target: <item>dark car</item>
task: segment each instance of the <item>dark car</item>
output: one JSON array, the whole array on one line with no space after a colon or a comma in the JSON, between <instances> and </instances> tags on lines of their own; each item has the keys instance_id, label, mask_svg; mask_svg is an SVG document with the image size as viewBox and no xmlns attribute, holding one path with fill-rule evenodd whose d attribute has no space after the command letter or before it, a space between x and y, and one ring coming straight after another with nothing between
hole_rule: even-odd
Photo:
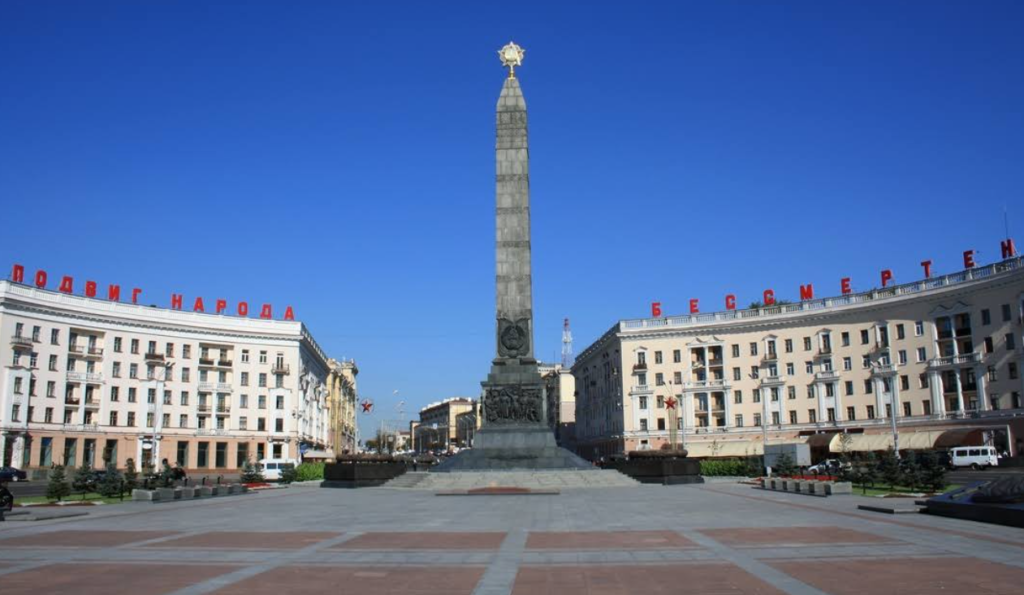
<instances>
[{"instance_id":1,"label":"dark car","mask_svg":"<svg viewBox=\"0 0 1024 595\"><path fill-rule=\"evenodd\" d=\"M27 481L27 472L11 467L2 467L0 470L0 482L12 482Z\"/></svg>"}]
</instances>

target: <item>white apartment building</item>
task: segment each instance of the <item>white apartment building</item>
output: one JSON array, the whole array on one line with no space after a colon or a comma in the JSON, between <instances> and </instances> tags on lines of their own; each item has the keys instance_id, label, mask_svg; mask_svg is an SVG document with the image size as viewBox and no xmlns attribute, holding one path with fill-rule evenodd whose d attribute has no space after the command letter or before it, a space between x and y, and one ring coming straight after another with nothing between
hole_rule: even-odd
<instances>
[{"instance_id":1,"label":"white apartment building","mask_svg":"<svg viewBox=\"0 0 1024 595\"><path fill-rule=\"evenodd\" d=\"M572 371L576 379L576 437L580 454L591 458L637 449L659 448L669 440L671 425L693 456L738 456L761 453L765 442L807 442L836 451L841 433L845 449L878 451L892 444L893 416L900 436L900 448L936 448L964 440L997 440L1013 453L1024 447L1022 314L1024 310L1024 261L1018 256L990 265L863 293L742 310L620 321L578 357Z\"/></svg>"},{"instance_id":2,"label":"white apartment building","mask_svg":"<svg viewBox=\"0 0 1024 595\"><path fill-rule=\"evenodd\" d=\"M138 468L166 460L197 472L234 471L247 459L298 458L301 449L327 449L329 436L328 359L301 322L258 319L181 311L81 297L0 280L0 451L3 463L26 469L46 469L55 464L102 466L105 453L122 469L131 457Z\"/></svg>"}]
</instances>

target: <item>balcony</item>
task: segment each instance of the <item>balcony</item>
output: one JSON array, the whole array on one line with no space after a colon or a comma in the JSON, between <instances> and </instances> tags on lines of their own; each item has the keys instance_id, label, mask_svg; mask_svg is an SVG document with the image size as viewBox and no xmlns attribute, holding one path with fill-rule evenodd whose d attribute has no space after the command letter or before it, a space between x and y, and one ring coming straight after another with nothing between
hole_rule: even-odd
<instances>
[{"instance_id":1,"label":"balcony","mask_svg":"<svg viewBox=\"0 0 1024 595\"><path fill-rule=\"evenodd\" d=\"M196 430L196 436L227 436L229 430L225 429L205 428L201 428Z\"/></svg>"},{"instance_id":2,"label":"balcony","mask_svg":"<svg viewBox=\"0 0 1024 595\"><path fill-rule=\"evenodd\" d=\"M286 375L290 374L290 367L288 364L276 363L272 367L272 373L276 375Z\"/></svg>"},{"instance_id":3,"label":"balcony","mask_svg":"<svg viewBox=\"0 0 1024 595\"><path fill-rule=\"evenodd\" d=\"M87 398L85 401L85 409L99 409L100 405L100 400L95 398L89 399Z\"/></svg>"},{"instance_id":4,"label":"balcony","mask_svg":"<svg viewBox=\"0 0 1024 595\"><path fill-rule=\"evenodd\" d=\"M64 431L74 431L91 432L95 432L99 431L99 425L95 423L89 424L63 424Z\"/></svg>"},{"instance_id":5,"label":"balcony","mask_svg":"<svg viewBox=\"0 0 1024 595\"><path fill-rule=\"evenodd\" d=\"M148 362L165 362L165 356L166 355L154 352L150 352L145 354L145 360Z\"/></svg>"},{"instance_id":6,"label":"balcony","mask_svg":"<svg viewBox=\"0 0 1024 595\"><path fill-rule=\"evenodd\" d=\"M205 403L201 403L197 405L197 412L201 414L209 414L212 408L211 405Z\"/></svg>"},{"instance_id":7,"label":"balcony","mask_svg":"<svg viewBox=\"0 0 1024 595\"><path fill-rule=\"evenodd\" d=\"M207 357L200 357L199 360L199 365L204 366L212 366L216 365L214 360Z\"/></svg>"},{"instance_id":8,"label":"balcony","mask_svg":"<svg viewBox=\"0 0 1024 595\"><path fill-rule=\"evenodd\" d=\"M68 349L69 353L73 354L80 355L84 354L85 348L80 345L74 344L70 344Z\"/></svg>"},{"instance_id":9,"label":"balcony","mask_svg":"<svg viewBox=\"0 0 1024 595\"><path fill-rule=\"evenodd\" d=\"M230 414L230 409L231 411L230 405L217 405L216 411L218 415L225 415Z\"/></svg>"},{"instance_id":10,"label":"balcony","mask_svg":"<svg viewBox=\"0 0 1024 595\"><path fill-rule=\"evenodd\" d=\"M92 346L87 348L87 355L93 357L102 357L104 352L103 348L94 347L96 346Z\"/></svg>"},{"instance_id":11,"label":"balcony","mask_svg":"<svg viewBox=\"0 0 1024 595\"><path fill-rule=\"evenodd\" d=\"M691 382L686 386L686 390L690 391L707 390L725 390L729 386L727 381L720 379L713 379L711 380L700 380Z\"/></svg>"},{"instance_id":12,"label":"balcony","mask_svg":"<svg viewBox=\"0 0 1024 595\"><path fill-rule=\"evenodd\" d=\"M76 406L80 405L81 401L80 398L76 397L66 397L64 401L65 405L69 405Z\"/></svg>"},{"instance_id":13,"label":"balcony","mask_svg":"<svg viewBox=\"0 0 1024 595\"><path fill-rule=\"evenodd\" d=\"M765 376L760 379L762 387L763 386L782 385L786 378L775 374L775 376Z\"/></svg>"},{"instance_id":14,"label":"balcony","mask_svg":"<svg viewBox=\"0 0 1024 595\"><path fill-rule=\"evenodd\" d=\"M980 364L982 360L982 355L978 352L971 352L969 353L942 357L934 358L928 361L928 368L932 369L951 368L959 366L972 365Z\"/></svg>"},{"instance_id":15,"label":"balcony","mask_svg":"<svg viewBox=\"0 0 1024 595\"><path fill-rule=\"evenodd\" d=\"M646 363L636 363L638 364L634 364L633 369L634 372L641 371L646 371L647 367Z\"/></svg>"},{"instance_id":16,"label":"balcony","mask_svg":"<svg viewBox=\"0 0 1024 595\"><path fill-rule=\"evenodd\" d=\"M874 376L892 376L896 375L897 371L896 366L890 363L891 364L884 364L873 366L871 374Z\"/></svg>"},{"instance_id":17,"label":"balcony","mask_svg":"<svg viewBox=\"0 0 1024 595\"><path fill-rule=\"evenodd\" d=\"M648 385L635 385L631 388L630 392L634 394L641 393L649 393L653 392L652 388Z\"/></svg>"},{"instance_id":18,"label":"balcony","mask_svg":"<svg viewBox=\"0 0 1024 595\"><path fill-rule=\"evenodd\" d=\"M820 346L817 352L817 356L829 356L833 353L831 346Z\"/></svg>"},{"instance_id":19,"label":"balcony","mask_svg":"<svg viewBox=\"0 0 1024 595\"><path fill-rule=\"evenodd\" d=\"M814 374L816 381L835 381L839 379L839 373L834 370L830 370L826 371L820 371Z\"/></svg>"},{"instance_id":20,"label":"balcony","mask_svg":"<svg viewBox=\"0 0 1024 595\"><path fill-rule=\"evenodd\" d=\"M779 359L776 352L768 352L763 355L762 360L763 363L775 362Z\"/></svg>"},{"instance_id":21,"label":"balcony","mask_svg":"<svg viewBox=\"0 0 1024 595\"><path fill-rule=\"evenodd\" d=\"M708 363L708 367L720 367L724 365L723 359L719 358L715 359L711 359Z\"/></svg>"},{"instance_id":22,"label":"balcony","mask_svg":"<svg viewBox=\"0 0 1024 595\"><path fill-rule=\"evenodd\" d=\"M216 365L219 367L232 367L233 363L233 360L227 359L219 359Z\"/></svg>"},{"instance_id":23,"label":"balcony","mask_svg":"<svg viewBox=\"0 0 1024 595\"><path fill-rule=\"evenodd\" d=\"M11 337L11 344L12 348L19 349L33 349L33 342L31 338L17 335Z\"/></svg>"},{"instance_id":24,"label":"balcony","mask_svg":"<svg viewBox=\"0 0 1024 595\"><path fill-rule=\"evenodd\" d=\"M199 392L217 392L224 393L233 391L233 386L229 383L200 382L198 388Z\"/></svg>"},{"instance_id":25,"label":"balcony","mask_svg":"<svg viewBox=\"0 0 1024 595\"><path fill-rule=\"evenodd\" d=\"M67 382L97 384L103 383L103 378L102 374L98 373L67 371L66 378Z\"/></svg>"}]
</instances>

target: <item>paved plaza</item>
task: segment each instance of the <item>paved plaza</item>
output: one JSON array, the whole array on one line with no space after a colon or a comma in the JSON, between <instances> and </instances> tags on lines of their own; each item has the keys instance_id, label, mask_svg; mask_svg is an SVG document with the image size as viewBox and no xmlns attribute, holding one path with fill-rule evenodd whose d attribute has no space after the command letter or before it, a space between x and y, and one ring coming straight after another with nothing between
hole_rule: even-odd
<instances>
[{"instance_id":1,"label":"paved plaza","mask_svg":"<svg viewBox=\"0 0 1024 595\"><path fill-rule=\"evenodd\" d=\"M401 594L497 594L754 593L828 594L879 593L1019 593L1024 581L1024 531L923 515L886 515L857 511L861 497L818 498L757 490L745 485L724 483L699 486L649 486L564 490L558 495L436 496L425 491L384 488L348 490L299 487L223 499L159 504L134 503L95 509L89 516L50 521L0 523L0 584L5 595L45 593L107 594L144 592L153 595L320 593Z\"/></svg>"}]
</instances>

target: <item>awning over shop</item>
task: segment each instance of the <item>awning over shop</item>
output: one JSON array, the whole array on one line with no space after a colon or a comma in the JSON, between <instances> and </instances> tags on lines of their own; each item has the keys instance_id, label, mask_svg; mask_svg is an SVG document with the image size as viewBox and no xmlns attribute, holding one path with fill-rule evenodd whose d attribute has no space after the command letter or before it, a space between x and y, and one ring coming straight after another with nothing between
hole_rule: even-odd
<instances>
[{"instance_id":1,"label":"awning over shop","mask_svg":"<svg viewBox=\"0 0 1024 595\"><path fill-rule=\"evenodd\" d=\"M928 450L938 448L947 448L972 442L980 444L980 435L982 430L975 428L963 428L965 429L905 431L899 433L900 450ZM850 452L864 452L883 451L893 448L894 444L892 433L883 434L849 434L846 443L846 450ZM836 434L834 439L829 444L830 452L839 453L843 451L843 445L840 439L841 434Z\"/></svg>"}]
</instances>

